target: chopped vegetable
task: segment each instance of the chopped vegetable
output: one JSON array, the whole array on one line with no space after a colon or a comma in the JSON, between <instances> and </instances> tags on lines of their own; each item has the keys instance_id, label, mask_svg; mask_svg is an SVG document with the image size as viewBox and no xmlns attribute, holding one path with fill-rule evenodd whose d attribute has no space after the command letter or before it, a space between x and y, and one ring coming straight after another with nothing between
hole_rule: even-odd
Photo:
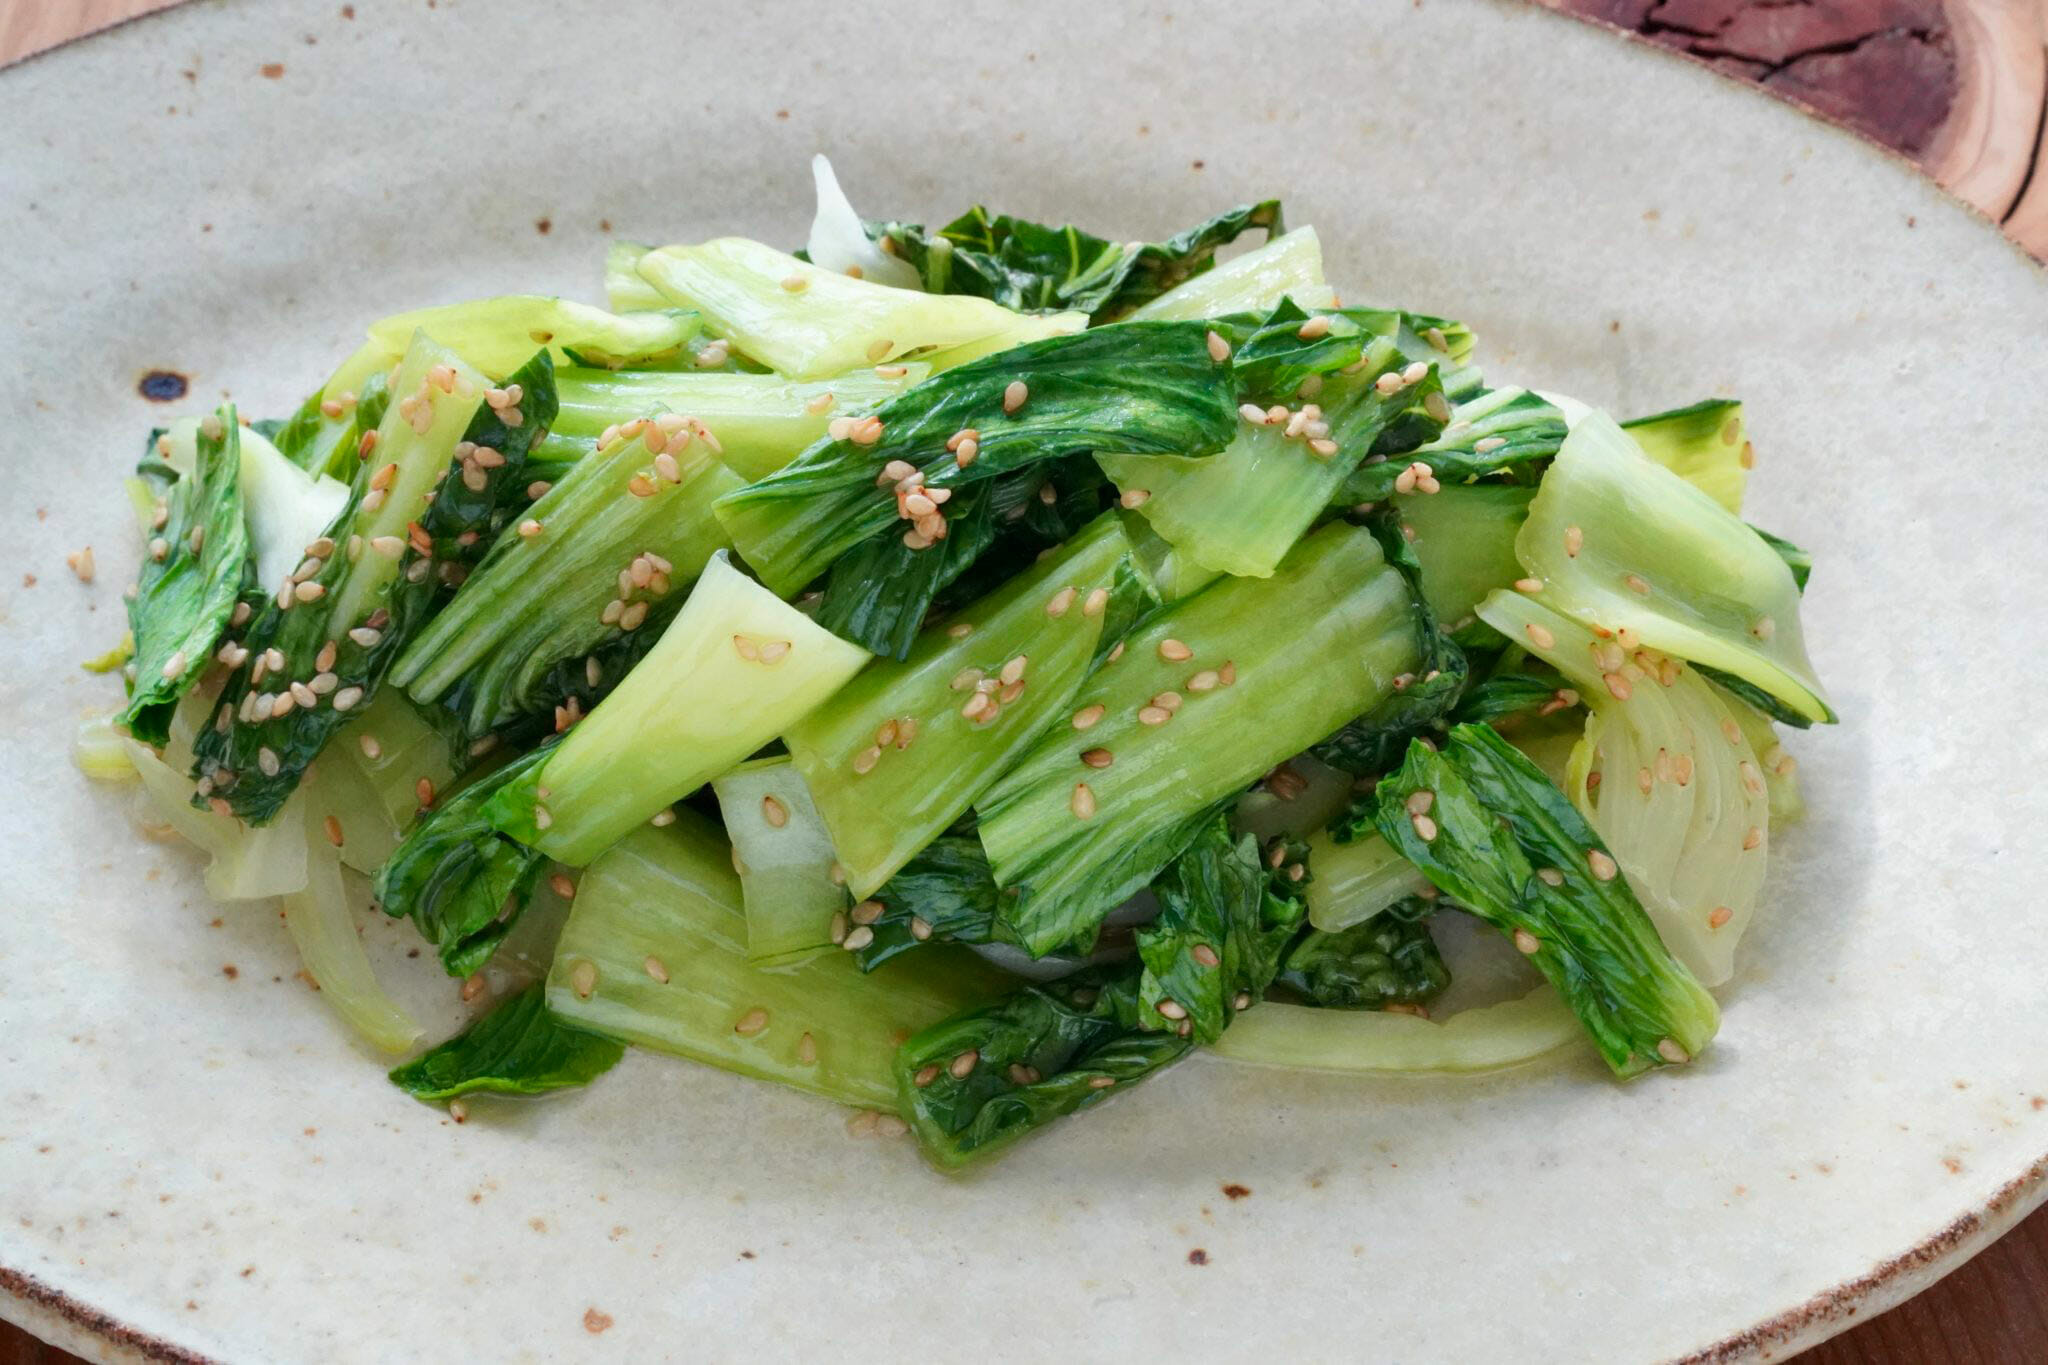
<instances>
[{"instance_id":1,"label":"chopped vegetable","mask_svg":"<svg viewBox=\"0 0 2048 1365\"><path fill-rule=\"evenodd\" d=\"M1295 941L1282 960L1277 982L1313 1005L1337 1009L1382 1009L1394 1006L1424 1006L1449 984L1450 976L1426 924L1434 903L1420 896L1411 896L1345 929L1334 931L1313 930Z\"/></svg>"},{"instance_id":2,"label":"chopped vegetable","mask_svg":"<svg viewBox=\"0 0 2048 1365\"><path fill-rule=\"evenodd\" d=\"M786 755L743 764L711 781L743 891L749 960L764 966L799 960L836 947L832 935L835 914L843 941L849 904L845 872L836 858L833 843L804 778Z\"/></svg>"},{"instance_id":3,"label":"chopped vegetable","mask_svg":"<svg viewBox=\"0 0 2048 1365\"><path fill-rule=\"evenodd\" d=\"M567 1024L547 1009L542 986L536 983L499 1003L462 1033L388 1073L392 1082L419 1100L437 1103L475 1092L528 1095L585 1085L615 1065L623 1057L623 1043Z\"/></svg>"},{"instance_id":4,"label":"chopped vegetable","mask_svg":"<svg viewBox=\"0 0 2048 1365\"><path fill-rule=\"evenodd\" d=\"M1622 427L1647 457L1700 489L1731 514L1739 514L1754 453L1746 435L1742 404L1734 400L1705 400L1686 407L1623 422Z\"/></svg>"}]
</instances>

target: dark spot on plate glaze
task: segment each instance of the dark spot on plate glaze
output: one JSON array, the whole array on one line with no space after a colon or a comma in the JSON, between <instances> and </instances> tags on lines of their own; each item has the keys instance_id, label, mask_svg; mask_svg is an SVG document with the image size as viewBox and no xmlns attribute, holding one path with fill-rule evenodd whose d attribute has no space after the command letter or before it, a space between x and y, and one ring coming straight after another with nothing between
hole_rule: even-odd
<instances>
[{"instance_id":1,"label":"dark spot on plate glaze","mask_svg":"<svg viewBox=\"0 0 2048 1365\"><path fill-rule=\"evenodd\" d=\"M551 219L547 217L543 217L536 220L535 227L538 233L545 235L551 231L552 225Z\"/></svg>"},{"instance_id":2,"label":"dark spot on plate glaze","mask_svg":"<svg viewBox=\"0 0 2048 1365\"><path fill-rule=\"evenodd\" d=\"M1238 1183L1227 1183L1221 1186L1221 1192L1228 1198L1233 1201L1245 1198L1252 1194L1252 1190L1248 1187Z\"/></svg>"},{"instance_id":3,"label":"dark spot on plate glaze","mask_svg":"<svg viewBox=\"0 0 2048 1365\"><path fill-rule=\"evenodd\" d=\"M275 80L281 79L285 73L285 65L279 61L262 64L260 71L261 75L266 79Z\"/></svg>"},{"instance_id":4,"label":"dark spot on plate glaze","mask_svg":"<svg viewBox=\"0 0 2048 1365\"><path fill-rule=\"evenodd\" d=\"M238 979L240 974L238 967L233 964L224 964L221 969L223 976L232 981Z\"/></svg>"},{"instance_id":5,"label":"dark spot on plate glaze","mask_svg":"<svg viewBox=\"0 0 2048 1365\"><path fill-rule=\"evenodd\" d=\"M586 1331L594 1335L602 1333L614 1325L614 1319L594 1306L587 1309L583 1317L583 1324Z\"/></svg>"},{"instance_id":6,"label":"dark spot on plate glaze","mask_svg":"<svg viewBox=\"0 0 2048 1365\"><path fill-rule=\"evenodd\" d=\"M187 376L175 371L157 369L146 372L137 383L137 390L144 398L154 402L171 402L185 398L189 388Z\"/></svg>"},{"instance_id":7,"label":"dark spot on plate glaze","mask_svg":"<svg viewBox=\"0 0 2048 1365\"><path fill-rule=\"evenodd\" d=\"M1194 1266L1206 1266L1209 1262L1208 1254L1204 1248L1194 1248L1187 1253L1187 1263Z\"/></svg>"},{"instance_id":8,"label":"dark spot on plate glaze","mask_svg":"<svg viewBox=\"0 0 2048 1365\"><path fill-rule=\"evenodd\" d=\"M751 1250L743 1250L740 1254L740 1258L746 1260L751 1260L756 1259L756 1253Z\"/></svg>"}]
</instances>

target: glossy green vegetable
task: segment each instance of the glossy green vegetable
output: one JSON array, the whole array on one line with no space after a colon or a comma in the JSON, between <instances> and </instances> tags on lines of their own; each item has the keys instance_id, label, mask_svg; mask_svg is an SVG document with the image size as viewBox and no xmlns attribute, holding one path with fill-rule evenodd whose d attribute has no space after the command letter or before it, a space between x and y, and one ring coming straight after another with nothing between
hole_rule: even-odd
<instances>
[{"instance_id":1,"label":"glossy green vegetable","mask_svg":"<svg viewBox=\"0 0 2048 1365\"><path fill-rule=\"evenodd\" d=\"M586 1085L618 1062L625 1052L621 1042L565 1024L546 1007L542 985L536 984L502 1001L461 1034L388 1073L391 1081L417 1099L436 1103L474 1092L529 1095Z\"/></svg>"}]
</instances>

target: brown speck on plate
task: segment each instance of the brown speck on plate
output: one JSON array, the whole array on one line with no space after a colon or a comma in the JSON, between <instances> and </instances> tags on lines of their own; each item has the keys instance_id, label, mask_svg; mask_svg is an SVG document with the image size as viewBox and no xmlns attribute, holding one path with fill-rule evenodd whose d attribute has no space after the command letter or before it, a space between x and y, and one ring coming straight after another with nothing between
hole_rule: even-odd
<instances>
[{"instance_id":1,"label":"brown speck on plate","mask_svg":"<svg viewBox=\"0 0 2048 1365\"><path fill-rule=\"evenodd\" d=\"M260 69L261 74L265 79L276 80L281 79L285 73L285 65L280 62L270 62L262 65Z\"/></svg>"},{"instance_id":2,"label":"brown speck on plate","mask_svg":"<svg viewBox=\"0 0 2048 1365\"><path fill-rule=\"evenodd\" d=\"M541 217L535 221L535 227L538 233L545 235L551 231L552 225L551 219L547 217Z\"/></svg>"},{"instance_id":3,"label":"brown speck on plate","mask_svg":"<svg viewBox=\"0 0 2048 1365\"><path fill-rule=\"evenodd\" d=\"M175 371L155 369L147 372L138 380L137 389L141 396L153 402L170 402L185 398L189 385L187 376Z\"/></svg>"},{"instance_id":4,"label":"brown speck on plate","mask_svg":"<svg viewBox=\"0 0 2048 1365\"><path fill-rule=\"evenodd\" d=\"M1251 1195L1252 1191L1249 1187L1238 1183L1227 1183L1221 1186L1221 1192L1232 1201L1240 1200Z\"/></svg>"},{"instance_id":5,"label":"brown speck on plate","mask_svg":"<svg viewBox=\"0 0 2048 1365\"><path fill-rule=\"evenodd\" d=\"M749 1260L756 1259L756 1253L751 1250L743 1250L740 1254L741 1259Z\"/></svg>"},{"instance_id":6,"label":"brown speck on plate","mask_svg":"<svg viewBox=\"0 0 2048 1365\"><path fill-rule=\"evenodd\" d=\"M583 1317L583 1324L586 1331L594 1335L602 1333L614 1325L614 1319L594 1306L587 1309Z\"/></svg>"},{"instance_id":7,"label":"brown speck on plate","mask_svg":"<svg viewBox=\"0 0 2048 1365\"><path fill-rule=\"evenodd\" d=\"M240 974L238 967L233 964L224 964L221 969L223 976L230 980L237 980Z\"/></svg>"},{"instance_id":8,"label":"brown speck on plate","mask_svg":"<svg viewBox=\"0 0 2048 1365\"><path fill-rule=\"evenodd\" d=\"M1187 1263L1194 1266L1206 1266L1209 1260L1207 1250L1198 1247L1189 1251L1187 1255Z\"/></svg>"}]
</instances>

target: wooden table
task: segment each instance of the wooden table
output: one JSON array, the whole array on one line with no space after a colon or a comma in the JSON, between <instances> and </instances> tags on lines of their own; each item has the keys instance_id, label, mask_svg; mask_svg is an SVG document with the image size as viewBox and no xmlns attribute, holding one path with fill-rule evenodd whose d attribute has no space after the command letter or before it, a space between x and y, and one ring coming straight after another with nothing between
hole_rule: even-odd
<instances>
[{"instance_id":1,"label":"wooden table","mask_svg":"<svg viewBox=\"0 0 2048 1365\"><path fill-rule=\"evenodd\" d=\"M1983 212L2038 258L2048 262L2048 153L2043 137L2048 105L2048 0L1632 0L1538 0L1693 56L1734 77L1748 80L1909 156L1939 183ZM1992 1362L2048 1361L2048 1206L2000 1241L1919 1297L1815 1349L1802 1359L1810 1365L1988 1365ZM176 0L0 0L0 65ZM76 1359L0 1322L0 1365L81 1365Z\"/></svg>"}]
</instances>

